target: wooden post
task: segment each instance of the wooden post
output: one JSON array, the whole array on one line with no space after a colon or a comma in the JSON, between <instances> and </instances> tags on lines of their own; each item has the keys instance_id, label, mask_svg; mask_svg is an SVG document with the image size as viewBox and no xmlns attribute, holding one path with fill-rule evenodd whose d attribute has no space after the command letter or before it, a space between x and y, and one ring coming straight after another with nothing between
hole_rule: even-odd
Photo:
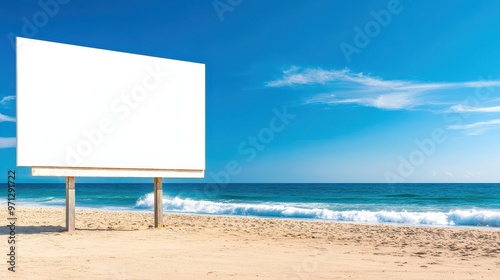
<instances>
[{"instance_id":1,"label":"wooden post","mask_svg":"<svg viewBox=\"0 0 500 280\"><path fill-rule=\"evenodd\" d=\"M162 185L162 178L154 178L154 224L155 228L162 228L163 226L163 206Z\"/></svg>"},{"instance_id":2,"label":"wooden post","mask_svg":"<svg viewBox=\"0 0 500 280\"><path fill-rule=\"evenodd\" d=\"M70 232L75 230L75 177L66 177L66 229L69 233Z\"/></svg>"}]
</instances>

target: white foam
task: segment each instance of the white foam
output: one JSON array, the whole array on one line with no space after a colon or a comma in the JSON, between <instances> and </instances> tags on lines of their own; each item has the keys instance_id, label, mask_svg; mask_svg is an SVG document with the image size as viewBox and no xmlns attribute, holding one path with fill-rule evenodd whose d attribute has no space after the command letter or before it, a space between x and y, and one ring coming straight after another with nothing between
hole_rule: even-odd
<instances>
[{"instance_id":1,"label":"white foam","mask_svg":"<svg viewBox=\"0 0 500 280\"><path fill-rule=\"evenodd\" d=\"M425 212L393 211L379 211L359 210L337 211L325 208L318 208L316 204L308 207L303 204L299 206L285 203L260 203L256 204L248 203L227 203L202 200L185 199L177 197L164 197L163 207L165 211L192 213L214 214L223 215L244 215L270 217L299 218L316 219L336 221L378 223L392 223L416 225L457 226L479 226L500 227L500 210L490 210L472 209L452 210L447 212L429 211ZM154 198L153 193L149 193L137 200L135 207L137 209L152 209L154 204Z\"/></svg>"}]
</instances>

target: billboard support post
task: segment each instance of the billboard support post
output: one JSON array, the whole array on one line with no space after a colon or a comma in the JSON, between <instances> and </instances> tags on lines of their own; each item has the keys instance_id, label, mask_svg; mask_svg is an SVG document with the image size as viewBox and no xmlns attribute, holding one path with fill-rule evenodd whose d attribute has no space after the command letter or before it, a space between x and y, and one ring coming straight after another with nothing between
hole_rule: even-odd
<instances>
[{"instance_id":1,"label":"billboard support post","mask_svg":"<svg viewBox=\"0 0 500 280\"><path fill-rule=\"evenodd\" d=\"M70 232L75 230L75 177L66 177L66 229L69 233Z\"/></svg>"},{"instance_id":2,"label":"billboard support post","mask_svg":"<svg viewBox=\"0 0 500 280\"><path fill-rule=\"evenodd\" d=\"M162 228L163 226L163 204L162 183L162 178L154 178L154 227L157 228Z\"/></svg>"}]
</instances>

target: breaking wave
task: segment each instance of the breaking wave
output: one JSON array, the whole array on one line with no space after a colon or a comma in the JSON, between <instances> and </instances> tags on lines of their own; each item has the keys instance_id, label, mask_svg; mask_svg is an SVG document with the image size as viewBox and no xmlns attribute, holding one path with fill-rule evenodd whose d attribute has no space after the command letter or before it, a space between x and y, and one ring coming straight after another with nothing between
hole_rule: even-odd
<instances>
[{"instance_id":1,"label":"breaking wave","mask_svg":"<svg viewBox=\"0 0 500 280\"><path fill-rule=\"evenodd\" d=\"M500 210L465 209L453 210L446 212L433 211L423 212L399 211L384 211L356 210L338 211L326 208L318 207L317 203L311 205L303 204L297 205L289 203L250 203L222 202L175 197L164 197L163 204L164 211L174 212L225 215L294 218L317 219L324 220L350 222L377 223L392 223L414 225L455 226L477 226L500 227ZM154 198L153 193L148 193L137 200L134 209L152 209L154 204Z\"/></svg>"}]
</instances>

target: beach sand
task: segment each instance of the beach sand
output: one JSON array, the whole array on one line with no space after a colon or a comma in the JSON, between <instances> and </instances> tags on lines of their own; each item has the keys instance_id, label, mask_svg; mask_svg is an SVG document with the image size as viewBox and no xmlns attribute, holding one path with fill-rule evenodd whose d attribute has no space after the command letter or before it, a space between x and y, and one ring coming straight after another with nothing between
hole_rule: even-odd
<instances>
[{"instance_id":1,"label":"beach sand","mask_svg":"<svg viewBox=\"0 0 500 280\"><path fill-rule=\"evenodd\" d=\"M4 226L0 231L0 247L1 279L406 279L499 279L500 271L500 230L459 228L441 228L376 225L272 219L166 214L164 218L165 226L161 229L153 229L153 213L97 211L76 209L76 231L72 233L64 232L65 218L64 208L38 208L18 207L16 235L17 244L16 273L7 271L8 228ZM0 218L7 224L7 210L3 206Z\"/></svg>"}]
</instances>

